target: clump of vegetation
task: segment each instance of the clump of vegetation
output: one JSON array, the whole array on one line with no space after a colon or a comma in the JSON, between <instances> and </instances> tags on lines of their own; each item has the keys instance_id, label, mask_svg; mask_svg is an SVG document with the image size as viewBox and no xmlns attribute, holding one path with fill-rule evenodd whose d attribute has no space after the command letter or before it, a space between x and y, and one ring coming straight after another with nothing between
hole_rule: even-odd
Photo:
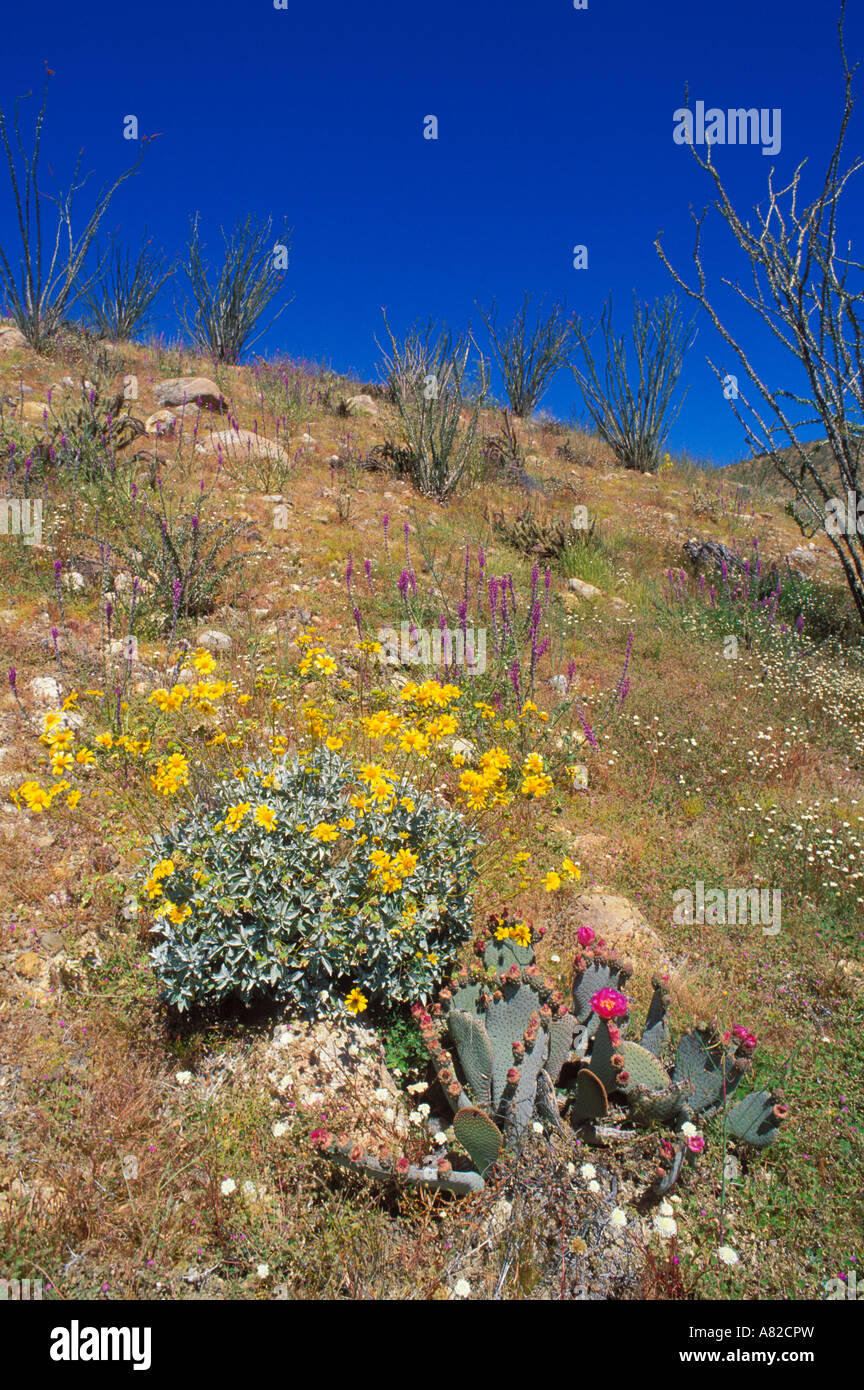
<instances>
[{"instance_id":1,"label":"clump of vegetation","mask_svg":"<svg viewBox=\"0 0 864 1390\"><path fill-rule=\"evenodd\" d=\"M357 768L326 749L317 758L250 769L247 776L215 792L201 808L177 825L157 846L143 891L154 907L159 941L152 958L169 1004L181 1011L234 998L246 1005L267 999L307 1015L364 1011L370 1002L395 1004L429 996L434 985L453 964L457 948L470 935L472 862L477 839L461 817L376 765Z\"/></svg>"}]
</instances>

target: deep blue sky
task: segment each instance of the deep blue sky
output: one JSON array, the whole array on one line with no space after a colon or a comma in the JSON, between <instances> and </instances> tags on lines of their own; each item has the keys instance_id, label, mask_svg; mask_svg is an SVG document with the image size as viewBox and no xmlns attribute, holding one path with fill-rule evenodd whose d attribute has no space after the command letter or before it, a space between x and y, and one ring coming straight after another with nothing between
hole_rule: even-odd
<instances>
[{"instance_id":1,"label":"deep blue sky","mask_svg":"<svg viewBox=\"0 0 864 1390\"><path fill-rule=\"evenodd\" d=\"M611 290L622 328L629 322L632 290L649 299L673 288L652 244L660 228L671 259L686 269L693 241L688 207L706 203L710 184L687 149L672 143L673 111L683 104L684 87L708 106L782 108L782 149L773 160L757 148L727 146L714 152L740 210L763 199L770 166L785 176L805 154L820 172L836 132L842 94L835 28L840 0L727 0L721 7L682 0L590 0L588 11L574 11L571 0L441 0L430 6L395 0L288 2L288 11L276 11L271 0L150 0L145 7L105 0L44 0L5 18L0 56L0 102L41 86L45 61L53 70L45 145L56 173L65 176L79 147L96 184L119 171L136 147L122 139L123 116L135 114L143 133L160 132L137 178L122 188L106 223L134 241L145 228L171 255L181 251L191 213L198 210L209 249L219 251L219 228L248 213L288 220L294 243L285 286L296 298L261 346L375 377L383 304L398 329L430 314L458 329L478 320L472 302L497 296L503 313L512 314L526 290L567 299L568 307L590 319ZM704 357L720 351L710 327L703 319L684 375L690 392L670 443L723 463L742 454L741 432ZM731 323L754 347L767 380L783 381L783 363L737 310ZM707 247L715 276L744 273L718 221ZM571 374L560 373L544 404L565 418L582 409ZM850 58L864 55L864 7L856 0L846 30ZM846 197L844 225L854 231L864 210L861 175ZM13 227L5 171L0 165L0 237L8 244ZM856 111L847 150L850 159L864 147L864 104ZM572 246L588 245L589 269L572 269ZM423 117L438 116L438 142L423 140ZM158 328L170 336L178 331L167 308Z\"/></svg>"}]
</instances>

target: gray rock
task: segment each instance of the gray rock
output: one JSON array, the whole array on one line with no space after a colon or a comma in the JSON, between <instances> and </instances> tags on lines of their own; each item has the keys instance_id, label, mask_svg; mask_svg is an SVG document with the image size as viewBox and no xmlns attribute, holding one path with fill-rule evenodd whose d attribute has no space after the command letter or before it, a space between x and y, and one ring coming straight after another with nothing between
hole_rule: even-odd
<instances>
[{"instance_id":1,"label":"gray rock","mask_svg":"<svg viewBox=\"0 0 864 1390\"><path fill-rule=\"evenodd\" d=\"M181 377L166 380L157 384L154 390L154 397L159 407L180 406L187 402L194 402L211 409L224 410L227 406L219 388L212 380L201 377Z\"/></svg>"}]
</instances>

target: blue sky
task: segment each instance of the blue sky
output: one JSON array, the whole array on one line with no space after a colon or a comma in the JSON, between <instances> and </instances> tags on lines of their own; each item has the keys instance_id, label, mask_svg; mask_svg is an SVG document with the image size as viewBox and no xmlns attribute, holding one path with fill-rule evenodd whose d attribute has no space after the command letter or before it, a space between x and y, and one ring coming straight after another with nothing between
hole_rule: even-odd
<instances>
[{"instance_id":1,"label":"blue sky","mask_svg":"<svg viewBox=\"0 0 864 1390\"><path fill-rule=\"evenodd\" d=\"M121 169L137 147L123 139L123 118L135 114L142 133L159 132L137 177L123 186L105 224L133 243L144 229L173 256L182 249L194 211L211 252L218 253L220 228L247 214L285 219L294 232L286 288L295 299L260 347L376 376L382 305L398 329L431 315L457 329L479 324L473 300L497 298L503 315L513 314L527 289L591 319L611 291L621 329L629 323L633 290L648 300L673 288L652 244L660 229L672 261L687 269L693 242L689 208L709 201L709 183L688 150L672 142L673 116L688 82L692 100L721 108L781 108L783 145L773 159L750 145L717 149L717 162L741 211L763 199L772 163L782 178L805 156L820 173L836 133L842 97L836 30L839 0L818 7L793 0L727 0L723 6L694 6L691 0L588 0L588 10L574 11L572 1L441 0L434 6L384 0L273 5L272 0L212 0L206 5L151 0L144 8L105 0L16 7L0 51L0 103L41 87L45 61L53 70L45 138L46 160L63 180L80 147L98 185ZM683 377L690 391L669 443L722 464L744 453L741 432L705 359L722 351L702 317ZM753 349L765 379L781 384L789 370L746 313L723 299L733 328ZM705 247L713 280L746 272L717 219ZM583 409L571 374L557 376L543 404L565 419ZM864 51L864 14L858 5L847 22L847 49L853 61ZM0 166L0 240L14 239L5 172ZM862 177L847 193L843 226L861 223ZM864 105L854 116L847 156L862 152ZM588 270L571 267L576 243L588 246ZM167 303L157 328L170 337L178 331ZM423 139L423 120L438 117L438 141Z\"/></svg>"}]
</instances>

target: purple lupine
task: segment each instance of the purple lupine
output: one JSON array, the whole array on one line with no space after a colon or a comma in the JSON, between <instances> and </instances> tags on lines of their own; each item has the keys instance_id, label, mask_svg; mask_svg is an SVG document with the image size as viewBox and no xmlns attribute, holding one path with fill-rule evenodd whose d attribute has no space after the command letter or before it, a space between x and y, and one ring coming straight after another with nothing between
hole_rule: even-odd
<instances>
[{"instance_id":1,"label":"purple lupine","mask_svg":"<svg viewBox=\"0 0 864 1390\"><path fill-rule=\"evenodd\" d=\"M538 657L538 635L541 613L540 604L535 601L531 609L530 626L531 654L530 673L530 681L532 688Z\"/></svg>"},{"instance_id":2,"label":"purple lupine","mask_svg":"<svg viewBox=\"0 0 864 1390\"><path fill-rule=\"evenodd\" d=\"M592 749L596 749L599 745L595 735L581 707L577 704L577 710L587 740Z\"/></svg>"},{"instance_id":3,"label":"purple lupine","mask_svg":"<svg viewBox=\"0 0 864 1390\"><path fill-rule=\"evenodd\" d=\"M568 664L567 673L567 684L566 689L568 694L572 684L576 670L576 663L575 659L571 659Z\"/></svg>"},{"instance_id":4,"label":"purple lupine","mask_svg":"<svg viewBox=\"0 0 864 1390\"><path fill-rule=\"evenodd\" d=\"M382 520L385 548L385 553L388 560L390 559L389 544L389 523L390 519L389 514L384 513Z\"/></svg>"},{"instance_id":5,"label":"purple lupine","mask_svg":"<svg viewBox=\"0 0 864 1390\"><path fill-rule=\"evenodd\" d=\"M58 643L59 631L53 625L50 631L54 648L55 655L59 656Z\"/></svg>"},{"instance_id":6,"label":"purple lupine","mask_svg":"<svg viewBox=\"0 0 864 1390\"><path fill-rule=\"evenodd\" d=\"M111 626L114 609L113 604L110 599L106 603L105 607L107 628L110 637Z\"/></svg>"},{"instance_id":7,"label":"purple lupine","mask_svg":"<svg viewBox=\"0 0 864 1390\"><path fill-rule=\"evenodd\" d=\"M363 635L361 617L359 609L355 603L353 607L353 616L358 630L358 634L362 640Z\"/></svg>"},{"instance_id":8,"label":"purple lupine","mask_svg":"<svg viewBox=\"0 0 864 1390\"><path fill-rule=\"evenodd\" d=\"M628 635L623 666L616 690L615 698L619 706L622 705L627 693L630 688L630 682L628 678L628 670L633 647L634 635L632 629Z\"/></svg>"},{"instance_id":9,"label":"purple lupine","mask_svg":"<svg viewBox=\"0 0 864 1390\"><path fill-rule=\"evenodd\" d=\"M804 624L804 617L803 613L798 616L794 625L795 632L800 635L803 630Z\"/></svg>"},{"instance_id":10,"label":"purple lupine","mask_svg":"<svg viewBox=\"0 0 864 1390\"><path fill-rule=\"evenodd\" d=\"M13 692L16 692L17 672L15 667L11 666L8 671L8 679L10 687Z\"/></svg>"},{"instance_id":11,"label":"purple lupine","mask_svg":"<svg viewBox=\"0 0 864 1390\"><path fill-rule=\"evenodd\" d=\"M407 519L403 524L403 531L405 547L406 563L409 567L411 563L408 543L410 535L410 527Z\"/></svg>"},{"instance_id":12,"label":"purple lupine","mask_svg":"<svg viewBox=\"0 0 864 1390\"><path fill-rule=\"evenodd\" d=\"M183 588L182 580L178 578L173 581L172 587L173 603L173 611L175 620L179 609Z\"/></svg>"},{"instance_id":13,"label":"purple lupine","mask_svg":"<svg viewBox=\"0 0 864 1390\"><path fill-rule=\"evenodd\" d=\"M346 586L349 596L351 596L351 587L353 568L353 553L349 558L346 565L345 578Z\"/></svg>"},{"instance_id":14,"label":"purple lupine","mask_svg":"<svg viewBox=\"0 0 864 1390\"><path fill-rule=\"evenodd\" d=\"M521 699L520 686L520 671L518 658L513 661L508 673L511 684L518 699Z\"/></svg>"},{"instance_id":15,"label":"purple lupine","mask_svg":"<svg viewBox=\"0 0 864 1390\"><path fill-rule=\"evenodd\" d=\"M372 580L372 567L371 560L367 558L364 562L364 574L371 594L374 594L374 588Z\"/></svg>"}]
</instances>

